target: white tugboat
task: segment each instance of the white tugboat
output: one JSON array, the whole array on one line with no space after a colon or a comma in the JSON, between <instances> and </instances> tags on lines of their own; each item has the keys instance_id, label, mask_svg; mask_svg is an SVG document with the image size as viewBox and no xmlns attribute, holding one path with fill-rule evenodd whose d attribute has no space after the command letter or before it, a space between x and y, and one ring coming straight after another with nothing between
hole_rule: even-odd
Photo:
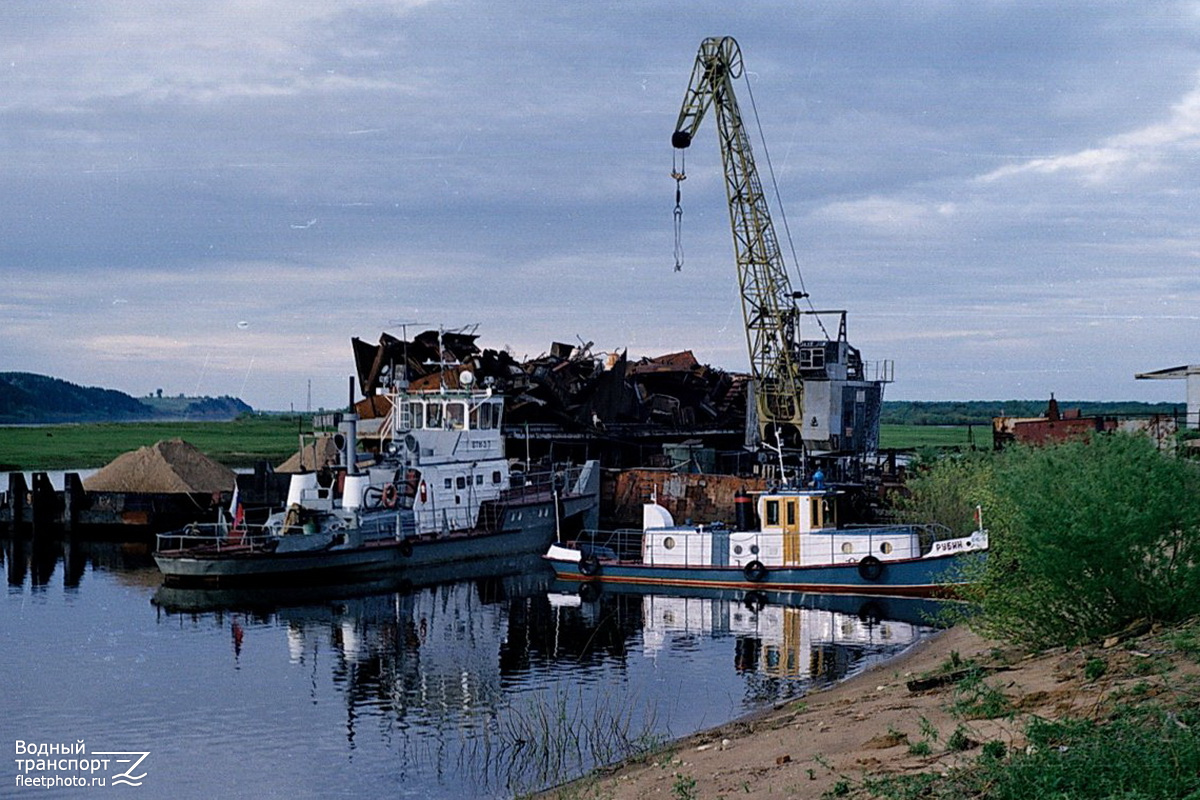
<instances>
[{"instance_id":1,"label":"white tugboat","mask_svg":"<svg viewBox=\"0 0 1200 800\"><path fill-rule=\"evenodd\" d=\"M169 583L241 583L288 579L327 579L387 574L395 571L545 551L560 529L594 527L598 516L599 462L554 468L538 473L515 468L505 456L501 427L505 403L489 390L472 390L469 371L460 376L463 388L413 392L400 388L383 395L391 404L391 413L370 423L379 426L372 433L385 443L378 456L366 463L357 451L358 421L352 413L341 422L338 440L341 457L337 468L293 475L285 509L272 514L263 525L245 525L239 518L214 524L194 525L159 537L154 559Z\"/></svg>"}]
</instances>

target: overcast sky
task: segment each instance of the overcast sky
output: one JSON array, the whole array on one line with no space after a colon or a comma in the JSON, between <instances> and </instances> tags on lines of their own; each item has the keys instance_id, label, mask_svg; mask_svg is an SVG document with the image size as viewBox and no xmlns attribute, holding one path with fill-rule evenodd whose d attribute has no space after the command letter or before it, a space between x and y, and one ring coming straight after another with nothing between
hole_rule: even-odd
<instances>
[{"instance_id":1,"label":"overcast sky","mask_svg":"<svg viewBox=\"0 0 1200 800\"><path fill-rule=\"evenodd\" d=\"M16 0L0 3L0 205L0 371L29 371L140 395L154 392L240 396L258 409L304 408L343 405L353 368L350 338L479 325L480 344L532 358L559 340L642 356L692 349L702 362L739 372L748 366L714 122L707 119L689 154L683 193L685 266L673 270L672 132L699 43L705 36L736 36L747 68L739 99L748 117L756 110L783 203L775 227L794 242L802 280L817 307L847 309L850 338L868 361L894 360L890 399L1184 399L1182 383L1135 381L1133 373L1200 362L1200 4L1181 2L626 2L201 0ZM768 158L753 134L761 173Z\"/></svg>"}]
</instances>

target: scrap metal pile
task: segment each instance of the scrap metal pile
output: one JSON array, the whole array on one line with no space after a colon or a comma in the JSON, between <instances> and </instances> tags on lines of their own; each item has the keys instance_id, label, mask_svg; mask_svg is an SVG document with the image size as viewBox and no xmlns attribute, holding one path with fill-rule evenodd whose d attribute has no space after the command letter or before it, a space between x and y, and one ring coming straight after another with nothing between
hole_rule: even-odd
<instances>
[{"instance_id":1,"label":"scrap metal pile","mask_svg":"<svg viewBox=\"0 0 1200 800\"><path fill-rule=\"evenodd\" d=\"M625 353L595 354L590 342L578 346L553 342L548 353L520 363L505 350L479 349L476 334L430 331L405 342L384 332L376 345L354 338L352 343L362 400L356 410L364 419L388 413L379 391L405 378L413 391L457 386L462 370L471 370L476 386L489 387L507 398L507 424L549 424L577 430L643 425L688 430L741 430L744 425L748 376L733 374L698 363L690 350L631 362Z\"/></svg>"}]
</instances>

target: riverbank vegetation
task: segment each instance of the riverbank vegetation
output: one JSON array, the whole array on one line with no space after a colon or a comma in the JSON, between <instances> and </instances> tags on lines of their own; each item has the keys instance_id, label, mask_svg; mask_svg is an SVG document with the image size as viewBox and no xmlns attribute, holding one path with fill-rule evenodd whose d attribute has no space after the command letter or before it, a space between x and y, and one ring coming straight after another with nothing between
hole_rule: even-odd
<instances>
[{"instance_id":1,"label":"riverbank vegetation","mask_svg":"<svg viewBox=\"0 0 1200 800\"><path fill-rule=\"evenodd\" d=\"M910 482L909 514L931 514L960 531L972 526L959 507L981 507L991 537L988 558L973 576L969 624L986 637L1026 652L1060 655L1057 681L1072 677L1095 692L1086 708L1070 707L1052 716L1026 714L1004 691L1011 678L985 680L986 671L958 663L946 667L963 677L954 693L960 725L942 742L928 736L910 746L926 753L947 747L971 756L954 767L839 781L826 795L907 800L921 798L1200 798L1200 553L1200 465L1159 450L1145 437L1118 434L1036 448L1016 447L997 454L969 453L943 458ZM971 721L1007 719L1006 735L985 736L987 728Z\"/></svg>"},{"instance_id":2,"label":"riverbank vegetation","mask_svg":"<svg viewBox=\"0 0 1200 800\"><path fill-rule=\"evenodd\" d=\"M968 598L978 611L973 623L986 635L1032 648L1075 644L1100 638L1138 619L1172 623L1200 613L1200 468L1195 462L1159 451L1147 437L1115 433L1043 447L1011 447L999 453L963 453L942 458L910 480L906 512L914 518L933 519L962 532L974 526L970 510L979 507L991 536L988 558L974 576Z\"/></svg>"}]
</instances>

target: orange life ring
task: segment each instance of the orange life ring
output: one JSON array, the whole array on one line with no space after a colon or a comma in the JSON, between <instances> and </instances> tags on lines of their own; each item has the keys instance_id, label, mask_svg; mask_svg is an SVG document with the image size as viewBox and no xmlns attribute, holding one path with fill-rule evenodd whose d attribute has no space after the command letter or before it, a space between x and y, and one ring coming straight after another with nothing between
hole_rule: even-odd
<instances>
[{"instance_id":1,"label":"orange life ring","mask_svg":"<svg viewBox=\"0 0 1200 800\"><path fill-rule=\"evenodd\" d=\"M390 483L384 486L382 494L382 502L385 507L389 508L394 508L397 500L397 490L395 484Z\"/></svg>"}]
</instances>

